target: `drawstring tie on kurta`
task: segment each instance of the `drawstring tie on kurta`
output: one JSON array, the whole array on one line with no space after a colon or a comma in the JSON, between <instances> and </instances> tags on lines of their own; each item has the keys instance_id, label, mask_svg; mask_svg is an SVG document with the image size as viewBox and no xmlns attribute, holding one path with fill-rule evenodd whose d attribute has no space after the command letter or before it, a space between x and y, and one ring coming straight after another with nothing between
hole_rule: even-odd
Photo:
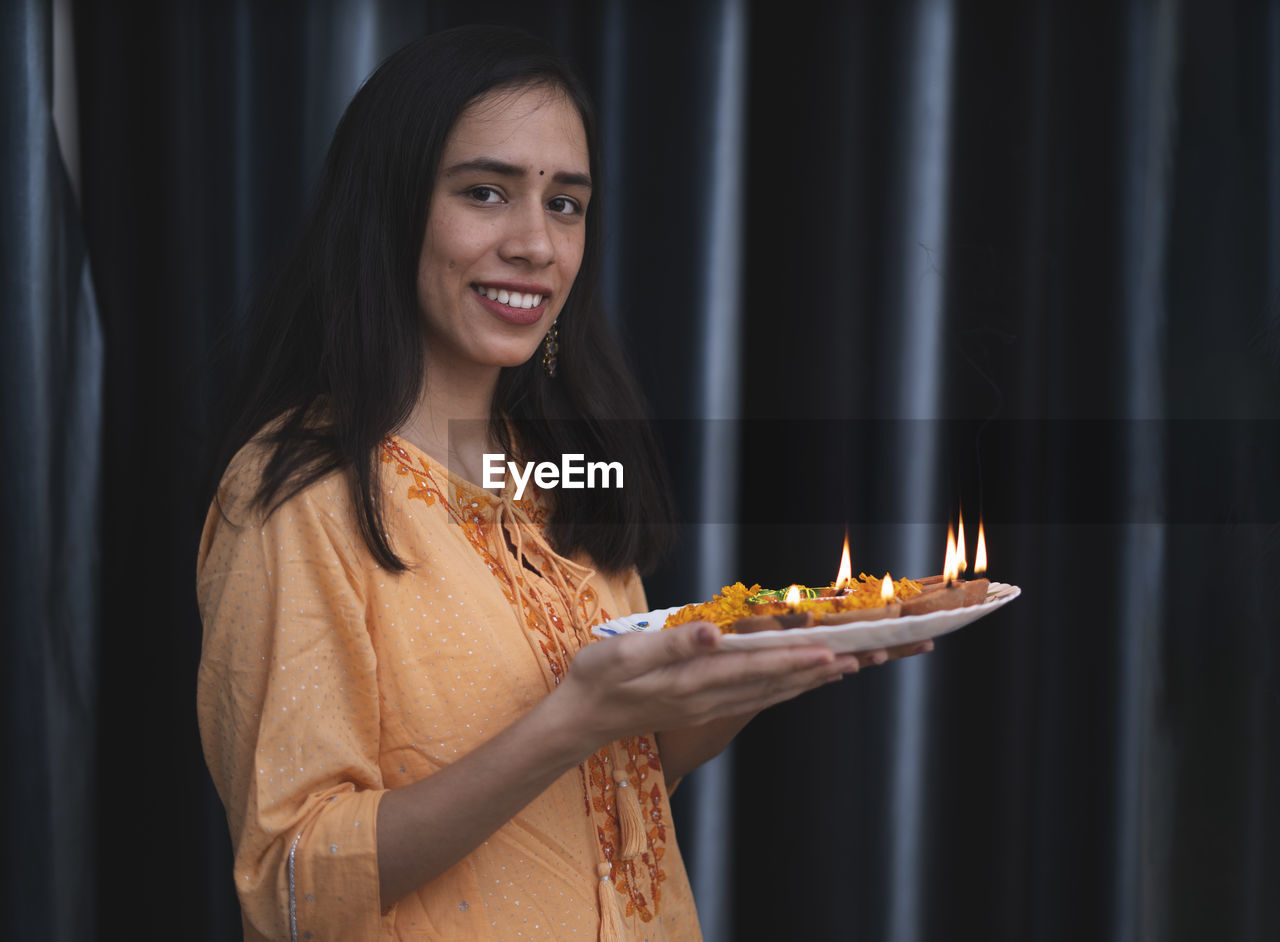
<instances>
[{"instance_id":1,"label":"drawstring tie on kurta","mask_svg":"<svg viewBox=\"0 0 1280 942\"><path fill-rule=\"evenodd\" d=\"M495 553L513 591L525 607L536 610L540 602L520 572L529 556L525 548L526 540L542 559L543 565L539 567L530 559L530 564L555 587L561 596L567 614L572 617L576 602L582 599L590 602L590 608L584 612L584 623L591 624L599 617L600 603L596 594L586 589L586 583L597 571L561 557L550 545L537 525L505 493L496 502L494 518L494 531L500 538L505 534L511 540L511 551ZM576 579L576 588L570 583Z\"/></svg>"}]
</instances>

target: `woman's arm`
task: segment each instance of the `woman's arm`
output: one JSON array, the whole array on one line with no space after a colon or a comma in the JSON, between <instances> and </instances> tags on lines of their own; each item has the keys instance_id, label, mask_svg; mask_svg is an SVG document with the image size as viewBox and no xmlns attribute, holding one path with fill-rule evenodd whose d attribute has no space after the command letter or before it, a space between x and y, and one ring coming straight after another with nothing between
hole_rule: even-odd
<instances>
[{"instance_id":1,"label":"woman's arm","mask_svg":"<svg viewBox=\"0 0 1280 942\"><path fill-rule=\"evenodd\" d=\"M204 636L197 688L197 711L206 761L226 811L234 849L234 880L249 938L298 938L320 926L336 938L372 938L381 931L375 820L384 788L379 751L381 700L377 684L377 658L364 623L366 604L358 553L330 511L342 498L341 482L327 482L290 499L265 521L254 517L246 504L256 478L250 458L239 458L224 480L221 507L211 507L199 556L197 586Z\"/></svg>"},{"instance_id":2,"label":"woman's arm","mask_svg":"<svg viewBox=\"0 0 1280 942\"><path fill-rule=\"evenodd\" d=\"M807 647L755 652L714 653L721 635L713 626L694 623L669 631L633 635L591 644L578 653L564 682L525 716L463 758L423 780L384 793L377 816L379 882L383 909L445 871L522 809L558 777L603 744L625 736L666 728L736 729L747 715L839 677L846 663L824 648Z\"/></svg>"},{"instance_id":3,"label":"woman's arm","mask_svg":"<svg viewBox=\"0 0 1280 942\"><path fill-rule=\"evenodd\" d=\"M559 704L548 697L517 721L456 762L414 783L385 792L379 804L377 818L377 851L381 904L384 912L404 896L445 871L486 839L567 771L593 751L592 745L555 709Z\"/></svg>"}]
</instances>

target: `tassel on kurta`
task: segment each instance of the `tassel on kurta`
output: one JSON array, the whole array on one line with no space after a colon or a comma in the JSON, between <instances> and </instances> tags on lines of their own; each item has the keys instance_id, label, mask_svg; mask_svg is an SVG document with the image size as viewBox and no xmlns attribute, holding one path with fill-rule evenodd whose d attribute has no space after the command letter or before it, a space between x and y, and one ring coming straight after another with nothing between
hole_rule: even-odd
<instances>
[{"instance_id":1,"label":"tassel on kurta","mask_svg":"<svg viewBox=\"0 0 1280 942\"><path fill-rule=\"evenodd\" d=\"M614 798L617 810L621 842L620 854L623 859L630 859L638 856L645 850L647 841L643 814L638 795L638 790L629 781L626 772L620 768L615 768L613 775L615 785Z\"/></svg>"},{"instance_id":2,"label":"tassel on kurta","mask_svg":"<svg viewBox=\"0 0 1280 942\"><path fill-rule=\"evenodd\" d=\"M617 895L611 877L611 863L603 862L598 865L598 897L600 912L600 926L598 942L623 942L624 932L621 914L618 907Z\"/></svg>"}]
</instances>

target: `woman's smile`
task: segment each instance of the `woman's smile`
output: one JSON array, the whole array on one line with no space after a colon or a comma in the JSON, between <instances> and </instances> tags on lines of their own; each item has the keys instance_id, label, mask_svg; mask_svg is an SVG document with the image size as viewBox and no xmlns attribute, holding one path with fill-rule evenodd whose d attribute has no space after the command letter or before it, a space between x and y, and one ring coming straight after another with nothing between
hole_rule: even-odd
<instances>
[{"instance_id":1,"label":"woman's smile","mask_svg":"<svg viewBox=\"0 0 1280 942\"><path fill-rule=\"evenodd\" d=\"M550 289L542 285L508 282L504 281L484 284L472 284L473 289L487 308L498 317L511 323L524 325L536 323L542 316L551 294Z\"/></svg>"}]
</instances>

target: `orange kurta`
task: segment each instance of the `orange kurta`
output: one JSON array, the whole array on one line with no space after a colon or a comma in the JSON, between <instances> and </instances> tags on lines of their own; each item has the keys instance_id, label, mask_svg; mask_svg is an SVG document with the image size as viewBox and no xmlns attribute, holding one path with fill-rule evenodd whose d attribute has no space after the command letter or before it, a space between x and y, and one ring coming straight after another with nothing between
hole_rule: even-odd
<instances>
[{"instance_id":1,"label":"orange kurta","mask_svg":"<svg viewBox=\"0 0 1280 942\"><path fill-rule=\"evenodd\" d=\"M247 510L262 454L252 446L238 455L222 481L221 506L208 515L198 561L198 591L205 636L198 683L198 713L206 760L226 809L235 851L235 876L247 939L408 940L598 939L601 895L616 905L626 940L697 940L699 936L692 897L671 824L668 798L654 737L635 737L607 746L565 775L454 867L381 915L376 860L376 806L384 791L419 780L464 755L523 715L557 683L594 623L646 607L638 576L611 579L555 554L545 542L537 503L496 497L459 479L406 443L394 438L382 446L382 484L388 534L410 571L393 574L375 564L358 533L342 475L331 475L286 502L265 520ZM639 799L644 823L641 852L623 858L612 773L619 768ZM598 895L598 867L611 863L608 893Z\"/></svg>"}]
</instances>

